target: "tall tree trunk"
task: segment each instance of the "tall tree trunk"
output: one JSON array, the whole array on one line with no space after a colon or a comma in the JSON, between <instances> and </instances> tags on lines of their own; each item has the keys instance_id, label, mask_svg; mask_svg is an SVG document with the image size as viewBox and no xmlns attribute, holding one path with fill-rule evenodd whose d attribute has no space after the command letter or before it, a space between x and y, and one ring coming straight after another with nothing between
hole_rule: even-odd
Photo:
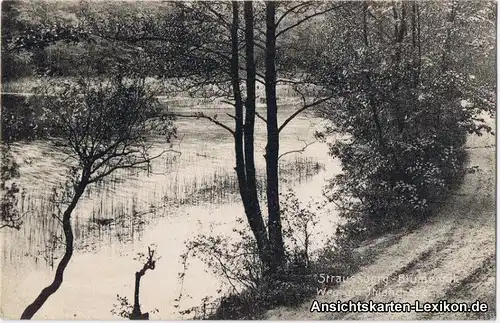
<instances>
[{"instance_id":1,"label":"tall tree trunk","mask_svg":"<svg viewBox=\"0 0 500 323\"><path fill-rule=\"evenodd\" d=\"M375 97L373 87L373 81L372 81L370 69L368 69L363 73L366 83L366 88L373 121L375 125L375 130L377 134L378 144L382 152L386 155L390 155L396 168L401 171L401 168L398 159L394 151L389 146L384 137L384 128L379 115L380 114L377 107L378 103ZM368 24L367 15L369 10L367 1L364 1L363 6L363 42L368 52L370 45L368 37L369 34L368 29ZM396 35L400 35L401 30L403 30L407 27L402 26L401 29L396 26L394 30ZM370 67L372 64L370 57L367 57L365 65ZM397 20L397 11L393 10L395 20Z\"/></svg>"},{"instance_id":2,"label":"tall tree trunk","mask_svg":"<svg viewBox=\"0 0 500 323\"><path fill-rule=\"evenodd\" d=\"M420 77L419 73L420 69L419 65L420 63L420 47L419 40L420 42L419 35L419 28L418 23L419 25L418 10L418 4L416 0L412 1L412 49L413 53L412 58L412 70L413 84L415 89L417 88L419 81L419 77Z\"/></svg>"},{"instance_id":3,"label":"tall tree trunk","mask_svg":"<svg viewBox=\"0 0 500 323\"><path fill-rule=\"evenodd\" d=\"M417 33L418 32L417 5L417 1L413 0L412 3L411 29L412 45L412 60L410 66L410 72L412 83L411 81L412 86L410 87L409 96L412 97L411 103L412 111L418 111L417 106L419 105L418 101L419 73L419 43L418 45L419 39ZM419 137L418 125L416 124L417 120L415 120L414 133L415 136Z\"/></svg>"},{"instance_id":4,"label":"tall tree trunk","mask_svg":"<svg viewBox=\"0 0 500 323\"><path fill-rule=\"evenodd\" d=\"M444 46L442 53L442 73L445 74L448 72L450 65L452 35L456 13L457 8L458 4L453 0L451 4L451 9L447 19L448 25L447 23L446 36ZM436 121L436 128L441 127L441 122L442 122L441 118L442 110L440 105L437 106ZM451 94L452 84L448 84L449 89Z\"/></svg>"},{"instance_id":5,"label":"tall tree trunk","mask_svg":"<svg viewBox=\"0 0 500 323\"><path fill-rule=\"evenodd\" d=\"M395 113L397 125L398 132L402 135L404 128L404 117L403 112L401 108L402 102L400 102L400 83L404 73L403 68L401 65L403 47L403 43L407 28L406 23L406 8L405 3L403 0L401 3L401 16L399 17L396 5L393 6L394 24L394 31L395 29L394 38L395 52L393 60L393 65L399 71L398 76L393 84L391 92L394 95L393 100L395 107Z\"/></svg>"},{"instance_id":6,"label":"tall tree trunk","mask_svg":"<svg viewBox=\"0 0 500 323\"><path fill-rule=\"evenodd\" d=\"M367 92L369 100L369 104L371 108L372 116L376 129L378 141L380 147L384 152L387 149L383 135L383 131L378 112L377 107L373 93L372 83L369 68L364 73L364 77L366 82ZM369 39L368 24L367 17L369 8L368 7L368 1L363 1L363 38L364 46L368 52L370 46ZM371 61L368 56L366 59L366 66L370 66Z\"/></svg>"},{"instance_id":7,"label":"tall tree trunk","mask_svg":"<svg viewBox=\"0 0 500 323\"><path fill-rule=\"evenodd\" d=\"M368 2L367 1L363 1L363 40L366 47L367 49L369 46L369 41L367 23L368 6Z\"/></svg>"},{"instance_id":8,"label":"tall tree trunk","mask_svg":"<svg viewBox=\"0 0 500 323\"><path fill-rule=\"evenodd\" d=\"M446 35L445 42L442 54L442 72L444 73L448 71L450 63L449 59L451 50L452 36L454 24L458 4L454 0L451 5L450 13L447 17L447 22L448 22L446 31Z\"/></svg>"},{"instance_id":9,"label":"tall tree trunk","mask_svg":"<svg viewBox=\"0 0 500 323\"><path fill-rule=\"evenodd\" d=\"M57 291L62 284L64 272L72 256L74 247L73 246L74 238L71 223L71 215L83 193L88 183L88 177L82 175L82 179L77 187L76 187L74 195L67 209L64 211L62 219L62 224L65 237L65 252L57 267L53 282L42 290L36 299L29 305L25 309L21 316L21 319L31 319L45 303L49 297Z\"/></svg>"},{"instance_id":10,"label":"tall tree trunk","mask_svg":"<svg viewBox=\"0 0 500 323\"><path fill-rule=\"evenodd\" d=\"M238 33L239 19L239 5L237 1L232 1L232 14L231 39L232 46L231 65L231 73L232 87L235 104L235 149L236 165L235 170L237 174L239 189L245 210L247 212L248 204L248 195L246 189L246 177L244 157L243 146L243 102L241 93L239 73Z\"/></svg>"},{"instance_id":11,"label":"tall tree trunk","mask_svg":"<svg viewBox=\"0 0 500 323\"><path fill-rule=\"evenodd\" d=\"M278 166L279 146L279 134L277 118L276 71L275 61L276 59L276 25L275 20L276 4L272 1L266 1L266 24L265 77L266 104L267 106L267 135L266 158L267 185L268 221L269 238L273 254L273 270L276 270L281 264L284 258L284 247L282 233L280 213L279 198Z\"/></svg>"},{"instance_id":12,"label":"tall tree trunk","mask_svg":"<svg viewBox=\"0 0 500 323\"><path fill-rule=\"evenodd\" d=\"M247 215L251 228L256 238L261 258L266 266L269 267L271 263L269 241L264 222L258 197L257 188L256 174L254 150L254 133L256 109L256 92L255 88L256 76L256 70L254 56L254 31L253 20L254 18L252 1L245 1L244 6L245 28L245 42L247 78L246 86L247 94L245 105L244 142L244 150L247 193L249 213Z\"/></svg>"},{"instance_id":13,"label":"tall tree trunk","mask_svg":"<svg viewBox=\"0 0 500 323\"><path fill-rule=\"evenodd\" d=\"M422 62L421 64L422 59L421 50L421 33L420 14L420 8L418 3L416 4L417 24L417 37L418 57L418 72L417 74L418 76L419 81L421 77L421 68Z\"/></svg>"},{"instance_id":14,"label":"tall tree trunk","mask_svg":"<svg viewBox=\"0 0 500 323\"><path fill-rule=\"evenodd\" d=\"M246 112L245 124L243 124L243 102L241 93L239 73L238 30L239 23L238 2L232 1L233 17L231 34L232 40L232 51L231 64L233 93L235 100L235 142L236 170L239 186L240 193L244 207L248 222L256 240L260 257L264 264L268 267L270 266L270 251L269 242L257 194L256 174L254 156L254 137L255 115L255 67L253 55L253 11L252 2L245 2L244 8L245 12L245 22L246 28L245 39L247 59L247 89Z\"/></svg>"}]
</instances>

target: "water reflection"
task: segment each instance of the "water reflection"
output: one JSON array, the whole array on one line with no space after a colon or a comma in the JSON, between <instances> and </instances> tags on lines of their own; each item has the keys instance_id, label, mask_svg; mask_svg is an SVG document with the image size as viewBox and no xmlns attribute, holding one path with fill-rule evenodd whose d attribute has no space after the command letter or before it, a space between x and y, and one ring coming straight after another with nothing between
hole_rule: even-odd
<instances>
[{"instance_id":1,"label":"water reflection","mask_svg":"<svg viewBox=\"0 0 500 323\"><path fill-rule=\"evenodd\" d=\"M175 150L154 161L151 174L122 170L114 174L104 183L91 187L75 211L73 218L76 253L67 271L62 287L38 314L37 318L117 319L109 313L117 293L128 296L132 292L133 274L137 265L132 259L134 253L150 243L155 243L162 258L157 268L144 279L142 301L150 308L159 308L157 316L166 319L179 318L178 310L198 305L202 297L214 294L221 284L218 279L205 272L204 264L194 262L186 279L184 289L192 298L185 299L179 308L174 308L174 300L178 295L179 282L176 274L182 270L179 259L187 239L199 233L229 234L243 215L234 172L233 143L224 131L216 126L192 120L178 120L178 131L182 139L174 143ZM56 219L50 215L57 211L51 198L52 188L64 182L67 162L63 163L64 157L46 142L36 142L12 147L22 167L20 185L26 189L19 203L22 210L31 212L20 231L1 231L3 239L3 292L11 296L3 305L4 316L16 319L24 308L51 279L51 267L59 256L61 229ZM332 175L331 162L325 144L314 144L303 154L290 154L280 159L281 187L296 187L304 197L320 196L324 176L317 177L317 173ZM314 126L320 121L304 116L295 120L281 135L281 152L303 148L302 140L313 141ZM265 168L263 154L265 143L265 125L257 124L256 152L258 173L259 193L264 198ZM157 138L151 138L155 143L154 153L162 150L168 145ZM291 113L285 109L281 111L282 117ZM56 306L60 300L67 306ZM224 111L218 111L219 116L225 115ZM86 308L81 308L80 304L86 304Z\"/></svg>"}]
</instances>

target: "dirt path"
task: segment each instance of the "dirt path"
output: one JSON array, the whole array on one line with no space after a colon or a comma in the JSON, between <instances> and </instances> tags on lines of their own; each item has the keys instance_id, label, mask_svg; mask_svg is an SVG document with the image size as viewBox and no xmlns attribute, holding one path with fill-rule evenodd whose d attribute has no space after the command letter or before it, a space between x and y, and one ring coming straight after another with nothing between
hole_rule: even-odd
<instances>
[{"instance_id":1,"label":"dirt path","mask_svg":"<svg viewBox=\"0 0 500 323\"><path fill-rule=\"evenodd\" d=\"M331 302L353 300L384 302L392 300L399 302L436 302L443 299L453 302L474 302L478 299L489 304L490 312L481 315L440 313L427 314L419 313L327 313L309 312L313 300L306 302L297 308L277 308L266 313L265 319L274 320L330 320L335 319L358 320L406 320L429 319L491 319L495 317L495 144L494 136L486 135L481 137L470 136L467 143L469 158L469 167L478 166L478 170L466 176L460 188L445 204L437 216L420 228L408 234L400 236L388 235L382 250L379 244L368 246L368 253L377 253L376 259L328 294L315 297L319 302Z\"/></svg>"}]
</instances>

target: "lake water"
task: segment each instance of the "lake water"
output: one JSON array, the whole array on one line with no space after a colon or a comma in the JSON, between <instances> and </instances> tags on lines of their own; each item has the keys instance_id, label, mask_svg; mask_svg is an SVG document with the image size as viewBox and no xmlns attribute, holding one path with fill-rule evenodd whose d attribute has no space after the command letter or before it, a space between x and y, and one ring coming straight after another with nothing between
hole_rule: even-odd
<instances>
[{"instance_id":1,"label":"lake water","mask_svg":"<svg viewBox=\"0 0 500 323\"><path fill-rule=\"evenodd\" d=\"M203 297L218 295L217 290L221 288L221 280L209 272L203 262L192 258L184 280L182 300L174 301L179 295L181 284L177 274L184 269L179 257L185 250L185 242L198 234L223 235L235 240L231 229L248 225L237 221L245 217L237 191L234 167L234 144L228 132L206 120L180 119L176 121L179 137L171 147L177 152L169 152L153 162L153 174L123 172L115 174L102 188L92 187L80 202L73 215L73 225L76 238L74 255L67 268L62 286L45 304L34 319L119 319L110 312L116 301L116 294L133 299L134 274L143 265L132 258L139 252L147 252L147 245L154 244L160 258L154 271L148 271L141 281L141 308L144 313L157 308L159 312L151 315L151 319L182 319L181 310L200 305ZM61 251L52 247L59 245L52 237L59 227L51 214L54 210L50 200L51 188L65 181L65 157L45 142L35 142L28 144L15 144L13 150L22 167L20 184L27 189L21 201L24 210L29 212L21 230L0 230L2 240L1 313L3 318L18 319L24 309L53 278L53 264L57 265ZM339 162L328 156L328 149L325 143L316 142L308 147L305 152L288 154L280 159L281 189L293 188L301 201L322 200L322 189L328 179L340 171ZM280 152L303 149L304 143L314 142L314 130L321 128L322 120L303 114L289 124L281 134ZM318 213L319 223L315 228L313 249L321 246L321 237L331 236L335 230L336 214L334 209L323 209ZM264 156L265 138L265 123L256 119L256 160L260 183L264 183L265 165ZM213 109L219 120L232 124L225 108ZM293 112L293 106L284 106L279 113L280 123ZM152 138L155 143L154 154L169 146L158 138Z\"/></svg>"}]
</instances>

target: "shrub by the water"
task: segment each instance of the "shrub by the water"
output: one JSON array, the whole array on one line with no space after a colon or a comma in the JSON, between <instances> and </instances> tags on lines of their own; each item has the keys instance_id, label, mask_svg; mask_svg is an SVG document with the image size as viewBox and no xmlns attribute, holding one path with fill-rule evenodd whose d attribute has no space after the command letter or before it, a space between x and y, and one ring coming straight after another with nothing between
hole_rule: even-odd
<instances>
[{"instance_id":1,"label":"shrub by the water","mask_svg":"<svg viewBox=\"0 0 500 323\"><path fill-rule=\"evenodd\" d=\"M446 10L438 10L427 17L413 16L412 23L421 19L422 28L438 29L449 36L443 40L440 33L430 34L420 40L415 31L421 27L406 21L413 30L392 35L390 30L386 29L390 41L375 37L375 27L367 12L390 9L395 15L408 13L410 3L401 2L397 7L382 3L372 4L364 3L352 11L353 18L365 18L359 30L353 31L342 25L333 24L336 33L350 36L329 40L330 46L325 51L335 51L311 63L321 84L338 98L323 106L319 113L332 123L320 137L332 134L343 137L330 145L331 155L341 161L343 173L333 178L327 192L331 202L337 204L341 216L347 222L339 229L346 239L365 239L410 224L416 224L431 214L454 186L463 177L465 156L464 145L468 133L492 132L483 116L487 114L493 115L495 110L494 82L478 72L476 64L490 64L494 46L484 50L470 44L470 40L479 36L470 32L477 16L483 17L484 26L489 26L488 5L468 3L453 8L460 13L450 18ZM489 57L483 62L463 61L467 55L471 57ZM390 26L394 22L388 15L379 18ZM416 11L416 5L412 4L411 17Z\"/></svg>"},{"instance_id":2,"label":"shrub by the water","mask_svg":"<svg viewBox=\"0 0 500 323\"><path fill-rule=\"evenodd\" d=\"M181 312L197 319L254 319L259 317L267 310L280 305L289 306L298 305L316 292L317 282L314 272L315 255L309 249L312 238L313 230L317 222L316 215L312 210L312 205L302 206L293 192L289 191L282 195L283 232L285 241L286 255L283 265L277 273L270 276L264 275L264 266L260 259L255 241L245 228L233 228L234 233L240 238L235 240L225 236L199 235L187 243L187 251L183 254L182 259L186 269L189 262L190 257L195 256L205 262L212 272L223 279L223 284L228 290L226 294L214 300L207 300L200 306ZM184 272L179 276L184 279ZM244 224L241 218L239 224Z\"/></svg>"}]
</instances>

